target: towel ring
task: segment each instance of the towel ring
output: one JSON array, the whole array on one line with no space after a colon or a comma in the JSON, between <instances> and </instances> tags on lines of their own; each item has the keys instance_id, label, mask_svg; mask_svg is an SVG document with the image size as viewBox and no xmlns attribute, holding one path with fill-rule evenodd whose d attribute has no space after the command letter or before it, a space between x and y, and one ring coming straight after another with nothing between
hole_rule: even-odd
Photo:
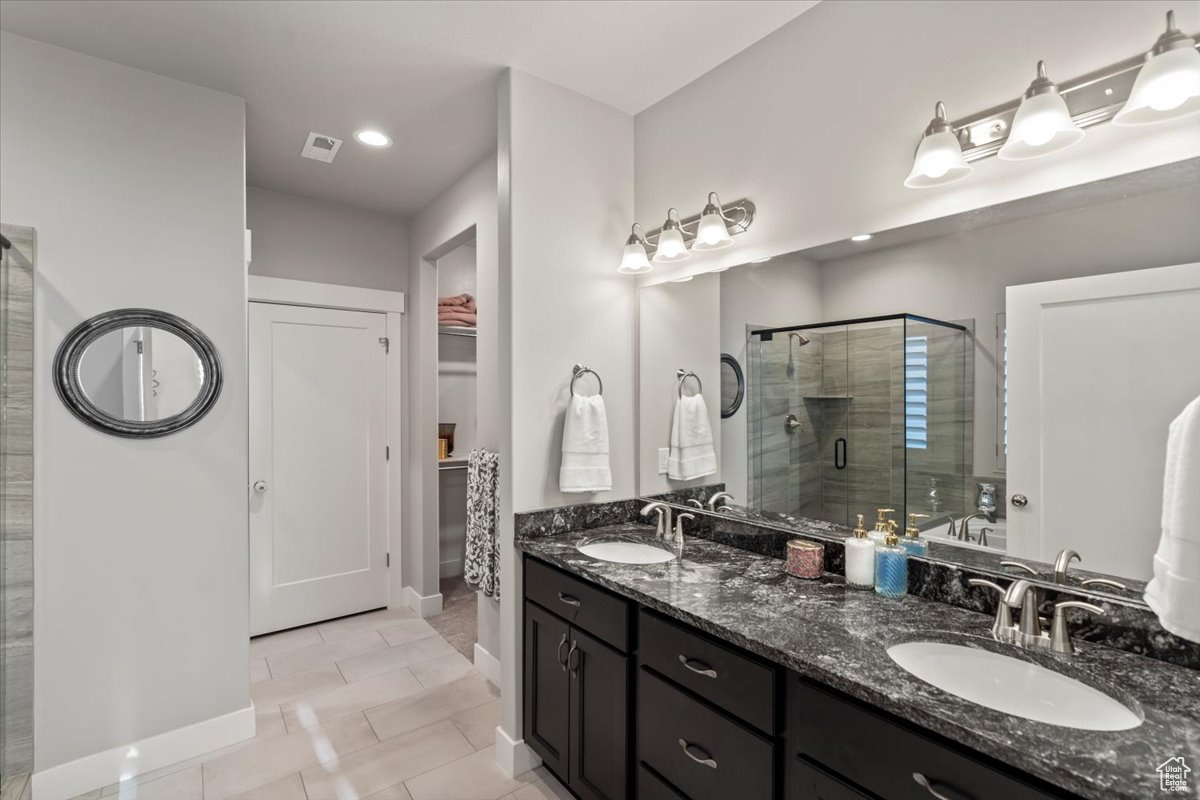
<instances>
[{"instance_id":1,"label":"towel ring","mask_svg":"<svg viewBox=\"0 0 1200 800\"><path fill-rule=\"evenodd\" d=\"M575 397L574 387L576 380L581 376L585 374L591 374L596 378L598 385L598 395L603 395L603 385L602 380L598 373L588 367L576 363L572 368L572 378L570 384L570 394Z\"/></svg>"},{"instance_id":2,"label":"towel ring","mask_svg":"<svg viewBox=\"0 0 1200 800\"><path fill-rule=\"evenodd\" d=\"M698 388L696 394L702 394L703 390L702 382L695 372L679 368L676 373L678 381L678 394L681 399L683 395L683 386L687 378L693 378L696 382Z\"/></svg>"}]
</instances>

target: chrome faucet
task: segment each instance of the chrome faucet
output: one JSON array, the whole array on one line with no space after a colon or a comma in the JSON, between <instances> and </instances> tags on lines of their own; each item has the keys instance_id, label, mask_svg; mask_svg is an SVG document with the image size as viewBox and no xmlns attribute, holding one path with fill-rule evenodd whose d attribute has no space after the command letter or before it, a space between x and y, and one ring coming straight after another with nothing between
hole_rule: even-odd
<instances>
[{"instance_id":1,"label":"chrome faucet","mask_svg":"<svg viewBox=\"0 0 1200 800\"><path fill-rule=\"evenodd\" d=\"M1063 549L1057 555L1054 566L1055 582L1061 584L1068 584L1067 578L1070 565L1072 561L1082 561L1081 556L1075 551L1068 549Z\"/></svg>"},{"instance_id":2,"label":"chrome faucet","mask_svg":"<svg viewBox=\"0 0 1200 800\"><path fill-rule=\"evenodd\" d=\"M719 511L718 505L722 500L731 501L735 499L732 495L724 491L720 491L713 494L707 501L707 505L710 511Z\"/></svg>"},{"instance_id":3,"label":"chrome faucet","mask_svg":"<svg viewBox=\"0 0 1200 800\"><path fill-rule=\"evenodd\" d=\"M973 519L984 519L993 525L998 521L995 512L986 513L982 512L975 512L963 518L960 522L957 539L971 542L969 527L969 521Z\"/></svg>"},{"instance_id":4,"label":"chrome faucet","mask_svg":"<svg viewBox=\"0 0 1200 800\"><path fill-rule=\"evenodd\" d=\"M672 508L664 503L655 501L647 504L639 512L641 517L647 517L652 512L657 514L656 529L656 537L665 539L670 536L672 529Z\"/></svg>"},{"instance_id":5,"label":"chrome faucet","mask_svg":"<svg viewBox=\"0 0 1200 800\"><path fill-rule=\"evenodd\" d=\"M1103 614L1104 608L1093 604L1076 600L1061 601L1055 604L1050 633L1042 632L1038 609L1041 596L1037 587L1027 580L1020 578L1005 588L987 579L969 579L968 584L990 588L1000 596L992 629L993 635L997 640L1025 648L1048 650L1059 655L1070 655L1075 653L1066 620L1066 609L1078 608L1094 614ZM1020 610L1020 624L1013 625L1013 610Z\"/></svg>"}]
</instances>

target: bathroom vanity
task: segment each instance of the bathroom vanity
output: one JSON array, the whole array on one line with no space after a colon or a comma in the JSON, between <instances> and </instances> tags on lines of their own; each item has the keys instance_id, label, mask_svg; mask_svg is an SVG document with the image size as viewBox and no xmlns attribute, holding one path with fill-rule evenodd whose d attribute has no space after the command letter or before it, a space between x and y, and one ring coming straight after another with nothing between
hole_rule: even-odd
<instances>
[{"instance_id":1,"label":"bathroom vanity","mask_svg":"<svg viewBox=\"0 0 1200 800\"><path fill-rule=\"evenodd\" d=\"M524 736L550 769L581 798L848 800L862 798L945 798L957 800L1044 798L1141 798L1157 787L1153 769L1171 754L1193 752L1200 735L1200 683L1192 670L1085 643L1070 660L1016 649L992 640L988 616L919 597L891 600L848 587L838 574L810 582L786 576L781 560L701 538L688 537L674 560L659 564L621 564L590 558L576 550L582 530L517 537L524 556ZM1143 721L1129 730L1077 730L1011 716L941 691L903 670L886 652L894 644L918 641L949 642L1039 663L1114 697ZM638 536L653 544L653 528L628 522L589 530L585 533Z\"/></svg>"}]
</instances>

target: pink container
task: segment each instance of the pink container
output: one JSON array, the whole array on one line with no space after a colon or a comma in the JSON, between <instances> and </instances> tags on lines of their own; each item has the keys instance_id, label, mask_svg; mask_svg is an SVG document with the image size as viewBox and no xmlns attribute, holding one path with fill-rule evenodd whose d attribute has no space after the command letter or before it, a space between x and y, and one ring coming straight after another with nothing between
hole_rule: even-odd
<instances>
[{"instance_id":1,"label":"pink container","mask_svg":"<svg viewBox=\"0 0 1200 800\"><path fill-rule=\"evenodd\" d=\"M787 542L787 550L786 571L792 576L809 579L816 579L822 577L824 572L824 549L823 544L797 539Z\"/></svg>"}]
</instances>

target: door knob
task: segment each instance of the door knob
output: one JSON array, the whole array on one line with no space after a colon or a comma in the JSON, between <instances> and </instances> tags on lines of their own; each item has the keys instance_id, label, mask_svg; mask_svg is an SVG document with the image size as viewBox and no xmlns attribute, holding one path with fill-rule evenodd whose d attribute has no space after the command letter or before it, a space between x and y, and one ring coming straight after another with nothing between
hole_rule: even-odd
<instances>
[{"instance_id":1,"label":"door knob","mask_svg":"<svg viewBox=\"0 0 1200 800\"><path fill-rule=\"evenodd\" d=\"M1020 494L1014 494L1011 498L1011 503L1014 507L1021 508L1028 506L1029 502L1027 496Z\"/></svg>"},{"instance_id":2,"label":"door knob","mask_svg":"<svg viewBox=\"0 0 1200 800\"><path fill-rule=\"evenodd\" d=\"M254 492L259 493L263 493L267 490L268 486L267 482L262 480L258 480L253 484L253 488Z\"/></svg>"},{"instance_id":3,"label":"door knob","mask_svg":"<svg viewBox=\"0 0 1200 800\"><path fill-rule=\"evenodd\" d=\"M785 418L785 430L788 434L792 434L798 429L802 427L802 424L794 414L788 414Z\"/></svg>"}]
</instances>

